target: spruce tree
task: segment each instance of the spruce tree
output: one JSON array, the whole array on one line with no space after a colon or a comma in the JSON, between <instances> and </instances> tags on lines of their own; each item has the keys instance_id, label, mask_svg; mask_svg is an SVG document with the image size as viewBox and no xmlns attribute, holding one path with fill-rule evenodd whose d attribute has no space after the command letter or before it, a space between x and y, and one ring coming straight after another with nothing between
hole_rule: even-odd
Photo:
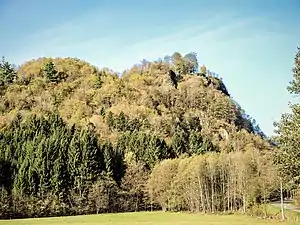
<instances>
[{"instance_id":1,"label":"spruce tree","mask_svg":"<svg viewBox=\"0 0 300 225\"><path fill-rule=\"evenodd\" d=\"M1 63L0 61L0 87L3 86L8 85L12 83L16 77L16 72L12 64L11 65L8 61L7 62L3 56Z\"/></svg>"},{"instance_id":2,"label":"spruce tree","mask_svg":"<svg viewBox=\"0 0 300 225\"><path fill-rule=\"evenodd\" d=\"M189 140L189 150L188 150L190 155L196 154L200 154L202 150L203 140L200 132L198 132L194 130L193 129L190 133Z\"/></svg>"},{"instance_id":3,"label":"spruce tree","mask_svg":"<svg viewBox=\"0 0 300 225\"><path fill-rule=\"evenodd\" d=\"M44 75L49 82L52 82L57 84L63 80L66 76L65 72L57 71L55 66L53 62L51 61L45 64L43 71Z\"/></svg>"}]
</instances>

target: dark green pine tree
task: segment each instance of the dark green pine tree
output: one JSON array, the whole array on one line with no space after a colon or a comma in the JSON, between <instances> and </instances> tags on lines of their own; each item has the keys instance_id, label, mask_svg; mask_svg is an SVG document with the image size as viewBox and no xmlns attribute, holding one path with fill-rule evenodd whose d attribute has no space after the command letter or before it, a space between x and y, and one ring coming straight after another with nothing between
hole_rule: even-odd
<instances>
[{"instance_id":1,"label":"dark green pine tree","mask_svg":"<svg viewBox=\"0 0 300 225\"><path fill-rule=\"evenodd\" d=\"M102 148L103 148L105 165L106 165L106 172L107 176L112 178L120 185L121 180L125 173L126 168L124 162L124 153L121 149L117 148L113 148L112 144L110 143L105 143Z\"/></svg>"},{"instance_id":2,"label":"dark green pine tree","mask_svg":"<svg viewBox=\"0 0 300 225\"><path fill-rule=\"evenodd\" d=\"M176 131L172 137L171 144L171 148L172 146L173 151L178 158L181 154L188 152L186 150L186 141L185 136L183 132L184 131Z\"/></svg>"},{"instance_id":3,"label":"dark green pine tree","mask_svg":"<svg viewBox=\"0 0 300 225\"><path fill-rule=\"evenodd\" d=\"M43 138L41 138L40 141L37 145L35 155L36 153L36 159L35 164L37 173L39 180L38 189L38 193L37 195L43 199L47 194L49 190L49 176L50 172L48 167L47 150L47 139L41 135L39 136Z\"/></svg>"},{"instance_id":4,"label":"dark green pine tree","mask_svg":"<svg viewBox=\"0 0 300 225\"><path fill-rule=\"evenodd\" d=\"M104 159L103 154L99 145L96 137L93 131L87 130L81 130L78 136L79 142L78 150L76 154L78 159L76 164L78 169L77 176L75 179L75 184L77 187L78 192L79 190L79 195L81 198L85 197L90 186L97 179L100 174L105 168L104 163Z\"/></svg>"},{"instance_id":5,"label":"dark green pine tree","mask_svg":"<svg viewBox=\"0 0 300 225\"><path fill-rule=\"evenodd\" d=\"M104 155L104 159L106 175L109 177L112 177L113 175L112 154L113 149L111 145L109 143L105 143L102 148L103 148Z\"/></svg>"},{"instance_id":6,"label":"dark green pine tree","mask_svg":"<svg viewBox=\"0 0 300 225\"><path fill-rule=\"evenodd\" d=\"M133 152L135 157L136 162L143 162L144 164L148 164L149 154L147 150L148 145L149 141L149 137L144 133L140 132L134 132L133 135L129 144L130 146L131 152Z\"/></svg>"},{"instance_id":7,"label":"dark green pine tree","mask_svg":"<svg viewBox=\"0 0 300 225\"><path fill-rule=\"evenodd\" d=\"M202 153L203 140L200 132L198 132L194 130L193 129L190 133L189 140L189 149L188 151L190 155L196 154L197 155Z\"/></svg>"},{"instance_id":8,"label":"dark green pine tree","mask_svg":"<svg viewBox=\"0 0 300 225\"><path fill-rule=\"evenodd\" d=\"M99 144L98 139L96 135L93 131L89 130L84 130L85 132L85 140L83 144L87 150L86 152L89 164L88 165L88 179L92 182L96 181L100 173L105 169L103 152L101 149L100 142Z\"/></svg>"},{"instance_id":9,"label":"dark green pine tree","mask_svg":"<svg viewBox=\"0 0 300 225\"><path fill-rule=\"evenodd\" d=\"M146 148L145 147L145 140L146 136L141 132L134 132L130 134L130 136L127 141L127 147L129 151L133 152L136 157L136 160L140 159L140 155L143 152L138 150Z\"/></svg>"},{"instance_id":10,"label":"dark green pine tree","mask_svg":"<svg viewBox=\"0 0 300 225\"><path fill-rule=\"evenodd\" d=\"M18 160L16 173L14 177L14 181L13 188L14 194L21 196L28 194L28 187L29 185L27 173L29 166L29 161L28 156L24 158L19 157Z\"/></svg>"},{"instance_id":11,"label":"dark green pine tree","mask_svg":"<svg viewBox=\"0 0 300 225\"><path fill-rule=\"evenodd\" d=\"M12 166L10 162L10 161L5 160L2 158L0 158L0 188L1 188L5 189L8 193L9 194L10 194L12 186L12 172L13 174ZM2 149L1 147L0 145L0 149Z\"/></svg>"},{"instance_id":12,"label":"dark green pine tree","mask_svg":"<svg viewBox=\"0 0 300 225\"><path fill-rule=\"evenodd\" d=\"M12 64L11 65L8 61L7 62L3 56L1 63L0 61L0 87L3 86L8 85L12 83L16 77L16 72Z\"/></svg>"},{"instance_id":13,"label":"dark green pine tree","mask_svg":"<svg viewBox=\"0 0 300 225\"><path fill-rule=\"evenodd\" d=\"M115 121L113 113L110 111L109 111L106 118L106 121L110 130L113 130L115 127Z\"/></svg>"},{"instance_id":14,"label":"dark green pine tree","mask_svg":"<svg viewBox=\"0 0 300 225\"><path fill-rule=\"evenodd\" d=\"M88 165L87 148L81 143L84 143L85 135L84 131L82 130L81 130L78 136L79 143L78 148L79 155L78 158L79 158L78 163L78 175L75 179L76 184L79 196L83 199L86 193L86 188L87 175Z\"/></svg>"},{"instance_id":15,"label":"dark green pine tree","mask_svg":"<svg viewBox=\"0 0 300 225\"><path fill-rule=\"evenodd\" d=\"M164 140L162 140L155 136L150 136L147 143L147 153L146 151L147 164L149 168L153 168L155 165L156 164L162 160L171 157L168 147Z\"/></svg>"},{"instance_id":16,"label":"dark green pine tree","mask_svg":"<svg viewBox=\"0 0 300 225\"><path fill-rule=\"evenodd\" d=\"M129 132L125 132L123 133L122 133L118 136L117 141L117 148L122 151L125 152L130 151L126 149L129 149L129 144L128 144L133 138L131 137L135 134Z\"/></svg>"},{"instance_id":17,"label":"dark green pine tree","mask_svg":"<svg viewBox=\"0 0 300 225\"><path fill-rule=\"evenodd\" d=\"M72 190L77 194L79 194L81 190L80 187L80 167L82 159L82 154L80 146L80 134L78 130L74 130L74 132L72 132L72 137L69 145L68 156L68 166L67 166L70 176L70 181Z\"/></svg>"},{"instance_id":18,"label":"dark green pine tree","mask_svg":"<svg viewBox=\"0 0 300 225\"><path fill-rule=\"evenodd\" d=\"M125 115L123 111L121 111L118 117L117 117L115 125L117 130L120 131L126 131L127 129L127 120Z\"/></svg>"},{"instance_id":19,"label":"dark green pine tree","mask_svg":"<svg viewBox=\"0 0 300 225\"><path fill-rule=\"evenodd\" d=\"M61 147L59 144L59 134L54 134L56 135L51 135L49 138L49 148L53 149L51 155L49 155L50 165L51 170L50 171L51 177L50 181L51 185L52 193L58 197L60 197L62 190L62 183L63 181L61 175L61 167L62 162L60 158L62 150L61 151Z\"/></svg>"},{"instance_id":20,"label":"dark green pine tree","mask_svg":"<svg viewBox=\"0 0 300 225\"><path fill-rule=\"evenodd\" d=\"M59 177L61 182L59 183L60 187L60 195L63 199L64 201L69 198L68 197L70 193L70 189L71 185L70 176L68 169L68 154L70 137L68 128L63 126L60 130L60 135L59 142L60 150L58 158L59 158Z\"/></svg>"},{"instance_id":21,"label":"dark green pine tree","mask_svg":"<svg viewBox=\"0 0 300 225\"><path fill-rule=\"evenodd\" d=\"M51 61L45 64L43 72L44 72L44 75L49 82L58 83L63 79L62 74L63 73L58 72L55 67L54 63Z\"/></svg>"},{"instance_id":22,"label":"dark green pine tree","mask_svg":"<svg viewBox=\"0 0 300 225\"><path fill-rule=\"evenodd\" d=\"M26 194L30 196L35 196L37 192L38 188L38 180L35 162L35 148L34 141L30 141L28 140L26 147L26 156L25 161L27 161L27 168L25 172L25 173L27 176L28 186L24 189L26 190Z\"/></svg>"}]
</instances>

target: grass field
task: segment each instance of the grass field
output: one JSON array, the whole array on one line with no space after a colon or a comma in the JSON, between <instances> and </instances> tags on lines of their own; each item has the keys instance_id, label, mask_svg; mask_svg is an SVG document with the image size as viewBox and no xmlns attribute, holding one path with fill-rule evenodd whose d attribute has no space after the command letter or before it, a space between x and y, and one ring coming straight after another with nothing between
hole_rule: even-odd
<instances>
[{"instance_id":1,"label":"grass field","mask_svg":"<svg viewBox=\"0 0 300 225\"><path fill-rule=\"evenodd\" d=\"M94 225L98 224L105 225L173 225L234 225L251 225L256 224L263 225L280 224L293 225L300 224L300 222L295 222L291 221L285 222L280 222L273 220L267 220L251 217L240 215L205 215L197 214L179 213L157 212L140 212L136 213L129 213L109 214L93 215L83 216L63 217L49 218L27 219L4 221L0 221L0 225L5 225L3 224L12 225Z\"/></svg>"}]
</instances>

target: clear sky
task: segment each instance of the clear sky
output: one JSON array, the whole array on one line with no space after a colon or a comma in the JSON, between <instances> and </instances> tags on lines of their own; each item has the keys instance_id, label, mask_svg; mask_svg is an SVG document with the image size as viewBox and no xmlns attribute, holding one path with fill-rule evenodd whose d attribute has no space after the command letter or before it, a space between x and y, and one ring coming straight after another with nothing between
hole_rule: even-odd
<instances>
[{"instance_id":1,"label":"clear sky","mask_svg":"<svg viewBox=\"0 0 300 225\"><path fill-rule=\"evenodd\" d=\"M147 1L127 0L103 0L0 0L0 55L5 55L8 60L16 64L20 64L33 58L45 56L67 56L80 58L100 67L109 67L120 72L145 58L150 60L159 58L177 51L183 54L193 51L197 52L200 64L204 64L222 77L231 95L258 123L267 135L271 135L273 131L273 121L280 118L281 113L288 111L288 101L292 99L285 88L292 76L291 69L296 48L300 43L300 0L188 0L184 1L156 0Z\"/></svg>"}]
</instances>

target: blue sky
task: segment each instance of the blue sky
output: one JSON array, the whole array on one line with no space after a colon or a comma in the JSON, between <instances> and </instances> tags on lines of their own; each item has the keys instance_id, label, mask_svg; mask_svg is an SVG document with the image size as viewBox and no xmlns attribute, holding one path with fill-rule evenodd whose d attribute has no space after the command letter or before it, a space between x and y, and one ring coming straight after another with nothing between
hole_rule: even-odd
<instances>
[{"instance_id":1,"label":"blue sky","mask_svg":"<svg viewBox=\"0 0 300 225\"><path fill-rule=\"evenodd\" d=\"M0 37L0 54L5 55L8 60L16 64L20 64L30 59L45 56L67 56L80 58L100 67L109 67L120 72L145 58L151 60L178 51L184 54L192 51L197 52L200 64L204 64L222 77L233 98L257 121L263 130L270 136L273 131L273 121L280 118L281 113L288 111L288 101L292 99L286 90L287 85L292 76L291 69L296 48L300 43L300 0L211 0L207 1L197 0L178 1L160 0L143 1L131 0L124 1L78 0L54 0L50 1L30 0L0 0L0 26L2 31Z\"/></svg>"}]
</instances>

